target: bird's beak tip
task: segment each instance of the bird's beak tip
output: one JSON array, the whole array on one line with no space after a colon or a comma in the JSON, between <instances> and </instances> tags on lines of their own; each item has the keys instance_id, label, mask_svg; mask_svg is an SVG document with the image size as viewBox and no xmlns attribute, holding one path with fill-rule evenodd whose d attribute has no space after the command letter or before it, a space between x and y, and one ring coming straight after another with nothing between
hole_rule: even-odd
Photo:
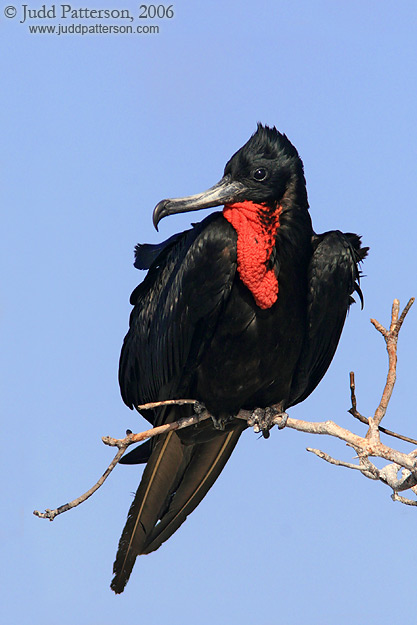
<instances>
[{"instance_id":1,"label":"bird's beak tip","mask_svg":"<svg viewBox=\"0 0 417 625\"><path fill-rule=\"evenodd\" d=\"M242 184L235 181L231 181L230 175L226 175L217 183L206 191L193 195L180 198L175 198L165 199L159 202L156 206L153 213L153 223L157 231L158 225L162 218L172 214L181 213L219 206L223 205L234 200L242 190Z\"/></svg>"},{"instance_id":2,"label":"bird's beak tip","mask_svg":"<svg viewBox=\"0 0 417 625\"><path fill-rule=\"evenodd\" d=\"M153 212L153 224L156 230L157 232L158 230L158 225L162 218L166 215L165 210L168 200L163 200L158 203Z\"/></svg>"}]
</instances>

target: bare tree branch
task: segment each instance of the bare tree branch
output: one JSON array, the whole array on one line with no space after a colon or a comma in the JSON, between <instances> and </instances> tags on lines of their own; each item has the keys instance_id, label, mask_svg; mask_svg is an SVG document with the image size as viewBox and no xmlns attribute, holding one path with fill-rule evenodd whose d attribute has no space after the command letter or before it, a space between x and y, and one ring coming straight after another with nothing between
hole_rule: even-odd
<instances>
[{"instance_id":1,"label":"bare tree branch","mask_svg":"<svg viewBox=\"0 0 417 625\"><path fill-rule=\"evenodd\" d=\"M345 467L351 469L358 470L365 474L372 479L377 479L373 474L369 474L360 466L356 464L350 463L336 459L332 457L326 453L320 450L308 447L306 450L313 453L320 458L333 465Z\"/></svg>"},{"instance_id":2,"label":"bare tree branch","mask_svg":"<svg viewBox=\"0 0 417 625\"><path fill-rule=\"evenodd\" d=\"M70 502L60 506L54 510L46 509L43 513L36 510L32 513L39 518L45 518L53 521L55 517L79 505L89 498L104 482L118 463L124 453L126 448L119 448L119 450L112 461L98 481L84 494Z\"/></svg>"},{"instance_id":3,"label":"bare tree branch","mask_svg":"<svg viewBox=\"0 0 417 625\"><path fill-rule=\"evenodd\" d=\"M118 447L118 451L110 464L95 485L89 489L86 493L70 502L59 507L53 510L47 509L43 513L36 510L32 513L39 518L45 518L53 521L56 516L79 505L89 498L104 482L116 466L128 447L131 445L161 434L165 434L172 430L177 430L199 422L210 417L210 414L206 411L202 411L192 417L188 417L172 423L156 427L138 434L134 434L129 430L126 431L126 437L123 439L117 439L107 436L102 438L103 443L110 446L114 446ZM141 406L137 408L142 410L151 409L165 405L170 405L199 404L194 400L166 400L168 401L154 402Z\"/></svg>"},{"instance_id":4,"label":"bare tree branch","mask_svg":"<svg viewBox=\"0 0 417 625\"><path fill-rule=\"evenodd\" d=\"M417 506L417 501L415 500L411 500L402 496L398 495L398 494L395 490L391 496L393 500L393 501L397 501L406 505L415 506Z\"/></svg>"},{"instance_id":5,"label":"bare tree branch","mask_svg":"<svg viewBox=\"0 0 417 625\"><path fill-rule=\"evenodd\" d=\"M351 404L351 408L347 411L353 416L361 422L369 426L369 419L357 411L357 402L355 392L355 375L352 370L350 373ZM379 426L379 431L385 434L396 438L412 444L417 446L417 440L397 433L390 430L382 426Z\"/></svg>"},{"instance_id":6,"label":"bare tree branch","mask_svg":"<svg viewBox=\"0 0 417 625\"><path fill-rule=\"evenodd\" d=\"M177 430L197 424L201 421L212 417L206 410L202 410L192 416L183 418L177 421L152 428L146 431L137 434L133 434L128 430L125 439L116 439L109 436L102 437L103 443L109 446L116 446L120 449L126 450L131 445L162 434L166 434L170 431ZM138 410L145 410L166 405L182 405L186 403L198 405L196 400L169 400L165 401L155 402L138 406Z\"/></svg>"},{"instance_id":7,"label":"bare tree branch","mask_svg":"<svg viewBox=\"0 0 417 625\"><path fill-rule=\"evenodd\" d=\"M387 379L379 406L376 410L373 420L369 422L370 428L368 432L369 436L379 436L377 429L386 413L387 407L392 394L396 379L397 351L397 344L399 332L405 318L413 303L415 298L411 298L398 319L400 302L396 298L393 303L390 330L388 331L374 319L371 319L371 322L375 327L384 337L388 354L389 364Z\"/></svg>"},{"instance_id":8,"label":"bare tree branch","mask_svg":"<svg viewBox=\"0 0 417 625\"><path fill-rule=\"evenodd\" d=\"M393 490L392 499L411 506L417 506L417 501L400 496L398 492L410 490L417 496L417 449L408 454L396 450L382 443L380 439L380 431L416 445L417 441L385 429L380 424L386 413L396 380L397 348L398 335L405 318L414 301L413 297L399 315L399 301L395 299L392 308L390 328L386 330L376 319L371 319L372 324L384 337L388 354L388 373L381 399L373 417L367 418L360 414L357 409L354 372L350 372L351 407L349 411L354 417L369 426L366 435L362 437L338 425L332 421L312 422L291 418L285 413L280 413L277 405L270 408L278 413L272 422L280 428L284 427L311 434L327 435L338 438L355 450L360 464L350 463L335 459L319 449L308 448L306 449L331 464L360 471L367 478L381 481ZM33 511L36 516L52 520L60 514L79 505L88 498L102 485L130 445L172 431L191 426L211 417L210 413L194 399L175 399L146 404L136 407L141 411L153 409L166 405L193 404L195 414L172 423L159 426L137 434L127 431L125 439L117 439L107 436L102 439L106 445L118 447L118 451L110 464L95 485L84 494L76 499L53 510L47 509L43 512ZM234 418L246 420L249 425L254 425L254 431L260 431L251 411L241 410ZM383 458L391 463L379 470L369 459L371 457ZM402 473L401 478L397 478L400 470Z\"/></svg>"}]
</instances>

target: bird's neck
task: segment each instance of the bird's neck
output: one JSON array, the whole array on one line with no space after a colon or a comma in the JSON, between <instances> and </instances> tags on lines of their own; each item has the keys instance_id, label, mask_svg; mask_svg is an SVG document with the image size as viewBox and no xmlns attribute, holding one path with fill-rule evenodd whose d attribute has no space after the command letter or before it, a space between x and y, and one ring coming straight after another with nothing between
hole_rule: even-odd
<instances>
[{"instance_id":1,"label":"bird's neck","mask_svg":"<svg viewBox=\"0 0 417 625\"><path fill-rule=\"evenodd\" d=\"M276 236L280 224L279 219L282 209L281 205L270 206L266 204L257 204L248 201L224 205L223 215L237 232L237 267L240 278L253 295L256 303L261 309L268 309L276 302L278 295L278 281L274 268L270 266L271 254L275 244Z\"/></svg>"}]
</instances>

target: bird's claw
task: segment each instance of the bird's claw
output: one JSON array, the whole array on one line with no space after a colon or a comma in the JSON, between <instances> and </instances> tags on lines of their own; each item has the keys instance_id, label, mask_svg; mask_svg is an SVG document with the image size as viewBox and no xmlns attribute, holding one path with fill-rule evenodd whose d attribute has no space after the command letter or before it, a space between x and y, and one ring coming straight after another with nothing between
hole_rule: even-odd
<instances>
[{"instance_id":1,"label":"bird's claw","mask_svg":"<svg viewBox=\"0 0 417 625\"><path fill-rule=\"evenodd\" d=\"M265 414L265 410L261 408L255 408L257 409L253 410L250 416L247 421L249 427L253 427L255 433L259 433L260 432L262 428L261 423L264 418Z\"/></svg>"},{"instance_id":2,"label":"bird's claw","mask_svg":"<svg viewBox=\"0 0 417 625\"><path fill-rule=\"evenodd\" d=\"M226 429L226 425L231 421L232 417L228 415L216 417L212 415L211 417L212 419L213 425L216 430L224 431Z\"/></svg>"},{"instance_id":3,"label":"bird's claw","mask_svg":"<svg viewBox=\"0 0 417 625\"><path fill-rule=\"evenodd\" d=\"M226 425L231 421L232 417L228 415L215 416L211 415L211 420L212 418L213 425L216 430L224 431L226 429ZM207 411L206 406L201 402L195 402L193 406L194 413L198 416L202 415L203 413Z\"/></svg>"},{"instance_id":4,"label":"bird's claw","mask_svg":"<svg viewBox=\"0 0 417 625\"><path fill-rule=\"evenodd\" d=\"M268 438L270 429L275 425L274 421L277 417L281 418L278 424L278 429L282 429L286 426L288 415L277 408L271 407L264 408L256 408L252 413L248 420L248 425L254 428L255 433L262 432L263 438Z\"/></svg>"},{"instance_id":5,"label":"bird's claw","mask_svg":"<svg viewBox=\"0 0 417 625\"><path fill-rule=\"evenodd\" d=\"M275 416L280 418L280 422L277 425L278 429L281 430L285 428L287 424L288 419L288 415L286 412L282 412L278 414Z\"/></svg>"},{"instance_id":6,"label":"bird's claw","mask_svg":"<svg viewBox=\"0 0 417 625\"><path fill-rule=\"evenodd\" d=\"M196 415L201 415L206 409L204 404L200 402L195 402L193 405L193 410Z\"/></svg>"}]
</instances>

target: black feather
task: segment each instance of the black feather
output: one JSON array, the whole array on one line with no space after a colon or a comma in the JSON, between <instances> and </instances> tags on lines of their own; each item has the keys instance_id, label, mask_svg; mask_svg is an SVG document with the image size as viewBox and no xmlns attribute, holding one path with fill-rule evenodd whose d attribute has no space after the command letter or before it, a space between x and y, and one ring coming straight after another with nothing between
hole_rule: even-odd
<instances>
[{"instance_id":1,"label":"black feather","mask_svg":"<svg viewBox=\"0 0 417 625\"><path fill-rule=\"evenodd\" d=\"M167 252L183 233L179 234L175 234L163 242L158 244L137 244L135 248L135 259L134 266L138 269L149 269L154 262L156 261L163 251Z\"/></svg>"}]
</instances>

